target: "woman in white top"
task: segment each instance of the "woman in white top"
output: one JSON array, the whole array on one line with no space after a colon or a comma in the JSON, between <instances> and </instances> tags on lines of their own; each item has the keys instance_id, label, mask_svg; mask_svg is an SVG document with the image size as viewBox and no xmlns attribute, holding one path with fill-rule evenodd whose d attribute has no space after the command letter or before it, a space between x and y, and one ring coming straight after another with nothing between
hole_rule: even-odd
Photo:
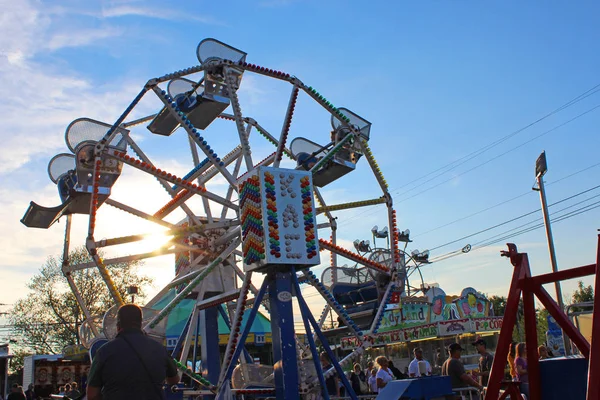
<instances>
[{"instance_id":1,"label":"woman in white top","mask_svg":"<svg viewBox=\"0 0 600 400\"><path fill-rule=\"evenodd\" d=\"M378 392L387 385L390 381L394 380L393 372L388 368L389 362L387 358L383 356L376 357L376 362L379 366L376 376L376 380Z\"/></svg>"}]
</instances>

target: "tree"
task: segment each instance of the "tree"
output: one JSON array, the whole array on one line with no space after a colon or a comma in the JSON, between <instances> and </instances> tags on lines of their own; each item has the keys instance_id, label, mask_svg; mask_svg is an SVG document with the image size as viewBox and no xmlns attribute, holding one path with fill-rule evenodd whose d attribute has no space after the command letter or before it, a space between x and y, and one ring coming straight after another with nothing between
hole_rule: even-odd
<instances>
[{"instance_id":1,"label":"tree","mask_svg":"<svg viewBox=\"0 0 600 400\"><path fill-rule=\"evenodd\" d=\"M578 281L578 287L572 295L572 304L575 304L587 302L592 302L594 299L594 290L591 285L585 286L584 285L583 281ZM573 307L571 311L576 312L582 311L585 309L578 307Z\"/></svg>"},{"instance_id":2,"label":"tree","mask_svg":"<svg viewBox=\"0 0 600 400\"><path fill-rule=\"evenodd\" d=\"M495 316L503 316L505 312L506 305L507 299L505 296L497 296L495 295L490 297L487 299L491 302L493 311Z\"/></svg>"},{"instance_id":3,"label":"tree","mask_svg":"<svg viewBox=\"0 0 600 400\"><path fill-rule=\"evenodd\" d=\"M28 284L29 294L16 302L9 315L14 334L20 339L20 346L23 351L40 354L58 354L67 345L80 344L79 328L84 321L85 317L77 302L76 298L70 289L66 278L62 272L62 257L50 257ZM88 268L72 272L71 275L81 295L83 301L92 316L102 316L114 303L105 284L96 268ZM137 274L137 269L143 263L137 261L133 262L109 265L108 269L121 296L126 299L128 286L135 286L139 287L138 299L144 298L144 289L153 282L149 277ZM93 261L84 247L72 251L69 255L69 264L74 265Z\"/></svg>"}]
</instances>

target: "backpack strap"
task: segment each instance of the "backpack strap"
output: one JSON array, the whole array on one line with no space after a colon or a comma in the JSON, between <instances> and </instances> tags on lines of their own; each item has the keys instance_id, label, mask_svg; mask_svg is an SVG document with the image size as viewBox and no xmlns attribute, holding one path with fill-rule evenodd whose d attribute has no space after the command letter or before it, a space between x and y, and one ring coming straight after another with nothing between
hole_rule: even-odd
<instances>
[{"instance_id":1,"label":"backpack strap","mask_svg":"<svg viewBox=\"0 0 600 400\"><path fill-rule=\"evenodd\" d=\"M120 338L122 338L127 344L133 352L137 357L146 373L148 379L151 385L159 396L159 398L163 399L164 398L162 390L154 383L152 376L146 365L146 364L138 352L128 339L127 340L126 335L121 335Z\"/></svg>"}]
</instances>

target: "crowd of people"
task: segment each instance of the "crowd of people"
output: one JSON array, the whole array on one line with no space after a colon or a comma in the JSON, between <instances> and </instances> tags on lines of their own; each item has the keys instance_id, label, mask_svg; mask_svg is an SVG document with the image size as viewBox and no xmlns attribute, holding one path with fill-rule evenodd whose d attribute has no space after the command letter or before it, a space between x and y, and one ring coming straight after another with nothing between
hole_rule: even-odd
<instances>
[{"instance_id":1,"label":"crowd of people","mask_svg":"<svg viewBox=\"0 0 600 400\"><path fill-rule=\"evenodd\" d=\"M526 343L511 342L509 349L509 353L507 357L507 361L509 368L511 378L513 381L520 382L520 388L522 393L529 397L529 388L528 367L526 347ZM540 345L537 350L539 361L553 357L552 352L542 345Z\"/></svg>"},{"instance_id":2,"label":"crowd of people","mask_svg":"<svg viewBox=\"0 0 600 400\"><path fill-rule=\"evenodd\" d=\"M141 309L134 305L129 304L121 307L117 314L117 338L102 347L94 358L88 379L86 393L89 400L105 398L133 398L143 392L146 398L162 398L161 388L164 381L171 385L179 382L178 372L172 359L160 344L145 336L141 330L142 314ZM423 358L423 351L416 347L413 351L414 357L402 373L386 356L379 356L373 361L368 362L365 369L358 363L353 365L353 370L346 373L352 388L357 395L377 394L393 380L419 378L433 375L432 365ZM435 360L436 373L450 377L452 389L481 391L487 385L494 358L492 354L488 352L486 342L481 338L472 343L479 354L478 371L467 373L461 357L463 349L459 343L451 343L447 349L448 358L443 362L442 350L438 350ZM524 343L512 342L507 359L511 378L520 383L522 393L529 396L529 388L526 347ZM345 396L345 388L337 374L326 374L325 387L330 396ZM20 385L13 385L7 400L35 400L37 397L32 384L25 393ZM72 383L60 388L58 394L70 399L77 399L83 396L76 383ZM328 371L333 367L326 352L319 355L323 371ZM550 358L552 354L544 346L540 346L537 351L540 359ZM477 398L477 393L471 393L471 398Z\"/></svg>"},{"instance_id":3,"label":"crowd of people","mask_svg":"<svg viewBox=\"0 0 600 400\"><path fill-rule=\"evenodd\" d=\"M370 360L364 369L359 363L353 364L353 370L346 375L356 395L378 394L391 380L418 378L433 375L433 370L430 363L423 358L423 352L419 347L413 350L414 357L406 368L404 373L395 367L392 361L383 356L377 357L374 362ZM478 366L476 371L467 372L461 358L464 348L458 343L453 343L448 346L447 351L448 357L444 361L441 350L436 353L435 366L441 375L450 377L453 389L468 391L471 390L471 398L477 399L480 391L487 386L494 358L487 348L487 343L481 338L472 343L479 355ZM512 342L507 361L512 379L520 383L522 394L529 395L529 386L527 368L527 357L525 343ZM344 396L344 386L334 373L326 379L326 385L328 392L331 396ZM325 372L332 367L326 353L321 353L322 368ZM545 346L539 346L538 353L540 359L550 358L552 355Z\"/></svg>"},{"instance_id":4,"label":"crowd of people","mask_svg":"<svg viewBox=\"0 0 600 400\"><path fill-rule=\"evenodd\" d=\"M23 387L17 384L12 384L11 391L7 397L7 400L37 400L43 398L37 395L35 390L35 386L32 384L29 385L27 390L23 392ZM82 393L78 389L78 385L75 381L71 383L59 387L55 394L59 396L62 396L66 399L78 400L82 397Z\"/></svg>"}]
</instances>

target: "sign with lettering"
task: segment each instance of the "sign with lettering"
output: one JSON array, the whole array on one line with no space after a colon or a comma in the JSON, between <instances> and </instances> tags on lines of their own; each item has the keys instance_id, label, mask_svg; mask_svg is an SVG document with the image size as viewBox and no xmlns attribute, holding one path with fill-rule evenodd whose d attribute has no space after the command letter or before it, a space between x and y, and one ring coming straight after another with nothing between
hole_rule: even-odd
<instances>
[{"instance_id":1,"label":"sign with lettering","mask_svg":"<svg viewBox=\"0 0 600 400\"><path fill-rule=\"evenodd\" d=\"M409 303L407 304L402 304L400 308L389 309L384 312L378 332L384 332L401 329L408 327L425 324L430 322L430 304L426 303Z\"/></svg>"},{"instance_id":2,"label":"sign with lettering","mask_svg":"<svg viewBox=\"0 0 600 400\"><path fill-rule=\"evenodd\" d=\"M472 320L473 327L472 329L476 332L481 332L498 331L502 328L503 317L489 317L487 318L480 318Z\"/></svg>"},{"instance_id":3,"label":"sign with lettering","mask_svg":"<svg viewBox=\"0 0 600 400\"><path fill-rule=\"evenodd\" d=\"M426 325L417 326L403 329L404 336L404 340L407 341L419 340L428 338L437 337L438 335L438 328L437 324L424 324Z\"/></svg>"},{"instance_id":4,"label":"sign with lettering","mask_svg":"<svg viewBox=\"0 0 600 400\"><path fill-rule=\"evenodd\" d=\"M439 336L452 336L466 333L471 331L471 325L469 319L461 319L463 320L444 321L440 321L438 324Z\"/></svg>"}]
</instances>

